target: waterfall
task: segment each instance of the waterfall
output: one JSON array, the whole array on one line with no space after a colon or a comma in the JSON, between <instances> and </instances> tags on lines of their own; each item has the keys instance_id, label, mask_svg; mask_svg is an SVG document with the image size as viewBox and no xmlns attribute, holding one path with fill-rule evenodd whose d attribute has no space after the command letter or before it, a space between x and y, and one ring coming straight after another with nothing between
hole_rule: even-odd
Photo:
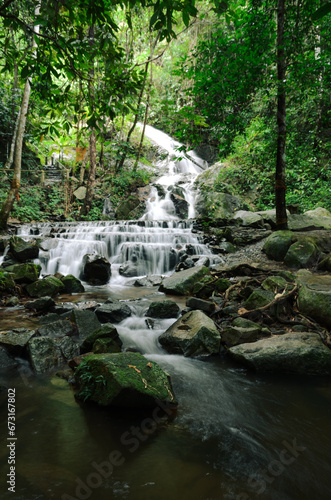
<instances>
[{"instance_id":1,"label":"waterfall","mask_svg":"<svg viewBox=\"0 0 331 500\"><path fill-rule=\"evenodd\" d=\"M85 254L96 254L108 260L111 264L112 273L111 284L123 283L129 278L150 275L165 275L173 271L185 252L197 260L201 256L206 255L212 260L211 252L202 242L201 236L192 232L193 220L180 220L176 212L173 200L186 200L189 218L194 216L194 203L195 195L192 186L196 177L205 165L204 161L190 153L193 161L188 158L175 159L181 144L175 141L165 134L147 125L145 135L167 152L167 157L157 164L157 168L163 173L151 187L151 193L146 205L146 212L139 221L70 222L29 224L21 227L18 233L23 237L37 236L43 239L38 261L42 267L42 274L72 274L78 278L82 276L82 264ZM174 194L179 192L183 195Z\"/></svg>"}]
</instances>

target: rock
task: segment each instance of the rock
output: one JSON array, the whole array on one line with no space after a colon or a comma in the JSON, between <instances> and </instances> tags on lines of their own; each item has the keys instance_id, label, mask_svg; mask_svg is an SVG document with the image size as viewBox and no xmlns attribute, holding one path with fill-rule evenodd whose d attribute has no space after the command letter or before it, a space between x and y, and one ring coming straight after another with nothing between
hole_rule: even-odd
<instances>
[{"instance_id":1,"label":"rock","mask_svg":"<svg viewBox=\"0 0 331 500\"><path fill-rule=\"evenodd\" d=\"M44 316L41 316L39 320L40 325L41 324L44 324L53 323L59 320L60 319L58 315L55 313L49 313Z\"/></svg>"},{"instance_id":2,"label":"rock","mask_svg":"<svg viewBox=\"0 0 331 500\"><path fill-rule=\"evenodd\" d=\"M137 279L129 282L128 285L148 287L153 286L159 286L164 278L163 276L159 275L147 275L146 277Z\"/></svg>"},{"instance_id":3,"label":"rock","mask_svg":"<svg viewBox=\"0 0 331 500\"><path fill-rule=\"evenodd\" d=\"M326 257L318 264L317 268L320 270L324 271L331 272L331 253Z\"/></svg>"},{"instance_id":4,"label":"rock","mask_svg":"<svg viewBox=\"0 0 331 500\"><path fill-rule=\"evenodd\" d=\"M143 356L138 353L125 352L113 354L97 354L86 357L83 363L76 369L75 377L79 390L76 396L79 400L95 402L102 406L111 406L140 409L147 408L155 408L159 400L164 405L178 406L172 390L169 375L165 372L153 361L149 361Z\"/></svg>"},{"instance_id":5,"label":"rock","mask_svg":"<svg viewBox=\"0 0 331 500\"><path fill-rule=\"evenodd\" d=\"M220 348L220 335L213 321L202 311L196 310L185 314L172 325L159 337L159 341L163 348L172 353L179 354L184 354L184 356L204 356L218 353Z\"/></svg>"},{"instance_id":6,"label":"rock","mask_svg":"<svg viewBox=\"0 0 331 500\"><path fill-rule=\"evenodd\" d=\"M1 294L11 292L15 289L15 282L12 274L7 272L2 272L0 269L0 292Z\"/></svg>"},{"instance_id":7,"label":"rock","mask_svg":"<svg viewBox=\"0 0 331 500\"><path fill-rule=\"evenodd\" d=\"M244 307L248 310L252 310L265 306L271 302L274 298L275 295L272 292L260 289L256 289L248 298L243 304Z\"/></svg>"},{"instance_id":8,"label":"rock","mask_svg":"<svg viewBox=\"0 0 331 500\"><path fill-rule=\"evenodd\" d=\"M179 218L184 220L188 218L188 210L189 206L186 200L181 196L177 194L173 193L171 193L170 197L173 203L175 208L176 214Z\"/></svg>"},{"instance_id":9,"label":"rock","mask_svg":"<svg viewBox=\"0 0 331 500\"><path fill-rule=\"evenodd\" d=\"M69 361L68 364L69 367L74 370L75 369L83 362L86 357L91 355L95 353L90 352L85 354L84 354L77 356L76 356Z\"/></svg>"},{"instance_id":10,"label":"rock","mask_svg":"<svg viewBox=\"0 0 331 500\"><path fill-rule=\"evenodd\" d=\"M116 343L113 339L109 339L105 338L103 339L99 339L95 341L92 351L96 354L109 353L116 353L121 352L121 349L117 342Z\"/></svg>"},{"instance_id":11,"label":"rock","mask_svg":"<svg viewBox=\"0 0 331 500\"><path fill-rule=\"evenodd\" d=\"M331 229L331 218L323 216L310 216L305 214L303 215L294 215L296 214L288 216L288 226L290 230L297 231L307 231L317 229L327 229L327 230Z\"/></svg>"},{"instance_id":12,"label":"rock","mask_svg":"<svg viewBox=\"0 0 331 500\"><path fill-rule=\"evenodd\" d=\"M312 318L320 324L328 328L331 328L331 276L315 276L309 273L308 275L298 277L302 284L303 285L299 288L298 303L298 307L300 312L305 315Z\"/></svg>"},{"instance_id":13,"label":"rock","mask_svg":"<svg viewBox=\"0 0 331 500\"><path fill-rule=\"evenodd\" d=\"M246 328L253 328L261 331L262 329L261 325L245 318L240 317L233 319L232 325L237 327Z\"/></svg>"},{"instance_id":14,"label":"rock","mask_svg":"<svg viewBox=\"0 0 331 500\"><path fill-rule=\"evenodd\" d=\"M191 291L196 283L202 279L205 275L210 275L210 272L208 268L203 266L197 266L190 269L185 270L174 274L169 277L164 279L159 289L162 292L177 295L188 295Z\"/></svg>"},{"instance_id":15,"label":"rock","mask_svg":"<svg viewBox=\"0 0 331 500\"><path fill-rule=\"evenodd\" d=\"M83 186L81 186L73 192L73 195L79 200L83 200L85 199L86 195L87 188Z\"/></svg>"},{"instance_id":16,"label":"rock","mask_svg":"<svg viewBox=\"0 0 331 500\"><path fill-rule=\"evenodd\" d=\"M113 322L116 323L123 321L127 317L131 316L131 311L130 307L126 304L121 303L117 302L115 303L105 303L101 306L96 309L95 313L101 323Z\"/></svg>"},{"instance_id":17,"label":"rock","mask_svg":"<svg viewBox=\"0 0 331 500\"><path fill-rule=\"evenodd\" d=\"M138 275L141 274L140 272L137 264L130 261L127 262L119 267L119 274L125 277L133 277Z\"/></svg>"},{"instance_id":18,"label":"rock","mask_svg":"<svg viewBox=\"0 0 331 500\"><path fill-rule=\"evenodd\" d=\"M243 226L255 227L259 227L263 226L263 220L261 216L257 213L244 210L238 210L235 214L233 218L234 221L238 221Z\"/></svg>"},{"instance_id":19,"label":"rock","mask_svg":"<svg viewBox=\"0 0 331 500\"><path fill-rule=\"evenodd\" d=\"M5 348L1 347L0 348L0 371L9 369L14 367L17 366L17 362L10 356ZM1 332L0 335L1 337Z\"/></svg>"},{"instance_id":20,"label":"rock","mask_svg":"<svg viewBox=\"0 0 331 500\"><path fill-rule=\"evenodd\" d=\"M61 350L56 344L55 340L47 337L37 337L30 340L28 344L28 348L30 360L32 366L35 372L39 374L44 373L53 369L59 366L63 360Z\"/></svg>"},{"instance_id":21,"label":"rock","mask_svg":"<svg viewBox=\"0 0 331 500\"><path fill-rule=\"evenodd\" d=\"M265 339L249 344L243 344L230 348L228 352L234 360L238 361L258 371L265 372L286 373L304 375L331 375L331 352L322 342L318 334L314 333L301 333L289 333Z\"/></svg>"},{"instance_id":22,"label":"rock","mask_svg":"<svg viewBox=\"0 0 331 500\"><path fill-rule=\"evenodd\" d=\"M262 285L261 285L264 290L270 291L276 294L281 292L286 288L291 289L295 285L289 285L289 283L283 277L279 276L270 276L263 281Z\"/></svg>"},{"instance_id":23,"label":"rock","mask_svg":"<svg viewBox=\"0 0 331 500\"><path fill-rule=\"evenodd\" d=\"M79 344L76 342L71 338L67 336L66 337L54 339L56 344L60 349L63 356L66 361L70 360L74 358L80 354L80 351Z\"/></svg>"},{"instance_id":24,"label":"rock","mask_svg":"<svg viewBox=\"0 0 331 500\"><path fill-rule=\"evenodd\" d=\"M6 271L12 273L14 281L19 284L26 283L32 283L38 280L41 269L41 266L31 263L20 263L22 264L17 264L6 267Z\"/></svg>"},{"instance_id":25,"label":"rock","mask_svg":"<svg viewBox=\"0 0 331 500\"><path fill-rule=\"evenodd\" d=\"M26 241L21 238L17 236L12 236L10 239L10 250L15 259L20 262L24 262L38 258L39 249L35 240L30 241Z\"/></svg>"},{"instance_id":26,"label":"rock","mask_svg":"<svg viewBox=\"0 0 331 500\"><path fill-rule=\"evenodd\" d=\"M196 212L198 217L205 217L212 213L214 218L232 218L236 211L242 208L243 204L242 200L237 196L235 196L225 193L203 190L201 190L197 196L196 207Z\"/></svg>"},{"instance_id":27,"label":"rock","mask_svg":"<svg viewBox=\"0 0 331 500\"><path fill-rule=\"evenodd\" d=\"M155 301L150 304L148 309L146 313L146 316L154 318L162 318L160 319L169 318L177 318L180 312L179 306L174 302L170 300L164 300L162 301Z\"/></svg>"},{"instance_id":28,"label":"rock","mask_svg":"<svg viewBox=\"0 0 331 500\"><path fill-rule=\"evenodd\" d=\"M86 254L83 259L83 274L82 279L90 284L97 285L102 285L108 283L111 275L111 266L108 260L103 257L99 255L94 255Z\"/></svg>"},{"instance_id":29,"label":"rock","mask_svg":"<svg viewBox=\"0 0 331 500\"><path fill-rule=\"evenodd\" d=\"M71 311L78 309L78 305L72 302L57 302L54 308L54 310L58 315L62 315L66 314L71 313Z\"/></svg>"},{"instance_id":30,"label":"rock","mask_svg":"<svg viewBox=\"0 0 331 500\"><path fill-rule=\"evenodd\" d=\"M139 209L141 202L140 200L137 196L131 195L129 197L120 202L116 209L116 218L119 220L129 220L133 218L139 211Z\"/></svg>"},{"instance_id":31,"label":"rock","mask_svg":"<svg viewBox=\"0 0 331 500\"><path fill-rule=\"evenodd\" d=\"M116 342L120 349L121 345L122 347L122 342L115 327L111 323L107 323L102 325L85 338L81 346L81 352L82 354L93 351L94 353L94 345L97 340L102 339L112 340L112 341Z\"/></svg>"},{"instance_id":32,"label":"rock","mask_svg":"<svg viewBox=\"0 0 331 500\"><path fill-rule=\"evenodd\" d=\"M44 278L28 285L26 288L27 293L32 297L39 297L54 296L59 293L64 291L64 286L62 282L53 276L48 276Z\"/></svg>"},{"instance_id":33,"label":"rock","mask_svg":"<svg viewBox=\"0 0 331 500\"><path fill-rule=\"evenodd\" d=\"M115 211L112 203L109 197L107 198L105 198L103 208L102 214L104 218L108 219L106 220L111 220L115 219Z\"/></svg>"},{"instance_id":34,"label":"rock","mask_svg":"<svg viewBox=\"0 0 331 500\"><path fill-rule=\"evenodd\" d=\"M61 280L65 288L65 292L68 293L81 293L85 291L85 289L80 280L74 276L70 274L61 278Z\"/></svg>"},{"instance_id":35,"label":"rock","mask_svg":"<svg viewBox=\"0 0 331 500\"><path fill-rule=\"evenodd\" d=\"M5 304L7 308L8 307L14 307L20 304L19 300L16 296L12 296L7 299Z\"/></svg>"},{"instance_id":36,"label":"rock","mask_svg":"<svg viewBox=\"0 0 331 500\"><path fill-rule=\"evenodd\" d=\"M55 302L52 297L48 296L45 296L40 298L33 301L28 302L25 304L25 308L36 311L37 312L45 312L53 309L55 305Z\"/></svg>"},{"instance_id":37,"label":"rock","mask_svg":"<svg viewBox=\"0 0 331 500\"><path fill-rule=\"evenodd\" d=\"M23 328L18 328L8 331L0 331L0 345L6 348L9 353L15 356L19 356L24 354L25 349L30 339L35 335L34 331Z\"/></svg>"},{"instance_id":38,"label":"rock","mask_svg":"<svg viewBox=\"0 0 331 500\"><path fill-rule=\"evenodd\" d=\"M280 231L277 231L271 234L267 239L263 247L263 250L270 259L278 261L283 261L287 252L291 245L293 241L293 234L291 231L284 230Z\"/></svg>"},{"instance_id":39,"label":"rock","mask_svg":"<svg viewBox=\"0 0 331 500\"><path fill-rule=\"evenodd\" d=\"M59 337L63 337L67 335L71 335L74 333L72 324L66 320L61 320L57 319L59 320L50 323L46 323L46 324L38 328L38 332L40 336L50 337L54 338Z\"/></svg>"},{"instance_id":40,"label":"rock","mask_svg":"<svg viewBox=\"0 0 331 500\"><path fill-rule=\"evenodd\" d=\"M256 342L261 336L261 327L248 327L232 326L228 326L223 329L221 335L221 339L222 343L224 343L229 347L241 344L246 343Z\"/></svg>"},{"instance_id":41,"label":"rock","mask_svg":"<svg viewBox=\"0 0 331 500\"><path fill-rule=\"evenodd\" d=\"M331 212L326 209L321 207L318 207L313 210L306 211L303 215L311 217L327 217L331 218Z\"/></svg>"},{"instance_id":42,"label":"rock","mask_svg":"<svg viewBox=\"0 0 331 500\"><path fill-rule=\"evenodd\" d=\"M284 259L284 263L289 267L296 268L304 268L309 266L316 261L318 253L317 248L313 240L308 238L305 240L297 241L296 243L292 244L288 250Z\"/></svg>"},{"instance_id":43,"label":"rock","mask_svg":"<svg viewBox=\"0 0 331 500\"><path fill-rule=\"evenodd\" d=\"M76 324L77 331L79 336L81 340L85 340L91 333L100 328L101 324L94 312L87 310L78 310L74 309L71 313L71 321Z\"/></svg>"},{"instance_id":44,"label":"rock","mask_svg":"<svg viewBox=\"0 0 331 500\"><path fill-rule=\"evenodd\" d=\"M191 297L186 300L186 306L193 310L200 310L205 312L209 314L213 313L215 309L215 304L212 302L194 297Z\"/></svg>"}]
</instances>

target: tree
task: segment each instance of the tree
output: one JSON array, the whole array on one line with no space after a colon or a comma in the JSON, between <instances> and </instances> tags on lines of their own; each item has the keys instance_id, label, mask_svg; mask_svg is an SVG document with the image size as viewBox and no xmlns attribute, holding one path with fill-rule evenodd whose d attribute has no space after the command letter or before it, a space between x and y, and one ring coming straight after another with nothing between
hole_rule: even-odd
<instances>
[{"instance_id":1,"label":"tree","mask_svg":"<svg viewBox=\"0 0 331 500\"><path fill-rule=\"evenodd\" d=\"M278 0L277 13L277 101L277 152L276 161L275 184L275 197L276 219L276 225L277 229L287 229L286 201L285 196L286 187L285 182L286 152L286 67L284 41L285 17L285 0Z\"/></svg>"}]
</instances>

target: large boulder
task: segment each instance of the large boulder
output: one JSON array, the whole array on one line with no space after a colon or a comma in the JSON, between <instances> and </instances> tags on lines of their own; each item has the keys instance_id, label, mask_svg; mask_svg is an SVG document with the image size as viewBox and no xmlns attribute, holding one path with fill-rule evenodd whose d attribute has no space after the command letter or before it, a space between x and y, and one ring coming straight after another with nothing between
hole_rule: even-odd
<instances>
[{"instance_id":1,"label":"large boulder","mask_svg":"<svg viewBox=\"0 0 331 500\"><path fill-rule=\"evenodd\" d=\"M318 254L318 249L315 243L311 238L307 237L306 239L301 239L290 246L288 250L284 259L284 263L289 267L296 268L304 268L309 266L315 262L317 258Z\"/></svg>"},{"instance_id":2,"label":"large boulder","mask_svg":"<svg viewBox=\"0 0 331 500\"><path fill-rule=\"evenodd\" d=\"M41 374L60 366L63 361L61 349L56 343L54 339L46 337L37 337L30 340L28 346L29 356L31 364L33 368L36 373Z\"/></svg>"},{"instance_id":3,"label":"large boulder","mask_svg":"<svg viewBox=\"0 0 331 500\"><path fill-rule=\"evenodd\" d=\"M107 323L102 325L97 329L85 338L85 339L81 346L81 353L83 354L89 352L94 352L94 346L97 341L106 339L116 343L120 351L121 345L122 347L122 342L115 327L111 323Z\"/></svg>"},{"instance_id":4,"label":"large boulder","mask_svg":"<svg viewBox=\"0 0 331 500\"><path fill-rule=\"evenodd\" d=\"M203 312L199 310L195 310L185 314L172 325L159 337L159 341L163 348L171 353L182 354L193 357L198 356L204 356L218 353L220 348L220 335L213 321Z\"/></svg>"},{"instance_id":5,"label":"large boulder","mask_svg":"<svg viewBox=\"0 0 331 500\"><path fill-rule=\"evenodd\" d=\"M244 210L238 210L235 214L233 218L234 221L239 222L242 226L246 227L259 227L263 226L263 218L258 213Z\"/></svg>"},{"instance_id":6,"label":"large boulder","mask_svg":"<svg viewBox=\"0 0 331 500\"><path fill-rule=\"evenodd\" d=\"M174 301L168 300L164 300L162 301L155 301L150 304L148 309L146 313L146 316L154 318L162 318L160 319L169 318L177 318L180 312L180 308Z\"/></svg>"},{"instance_id":7,"label":"large boulder","mask_svg":"<svg viewBox=\"0 0 331 500\"><path fill-rule=\"evenodd\" d=\"M35 335L35 331L26 329L27 328L16 328L12 330L8 331L0 331L0 345L6 348L9 353L15 356L23 355L30 339Z\"/></svg>"},{"instance_id":8,"label":"large boulder","mask_svg":"<svg viewBox=\"0 0 331 500\"><path fill-rule=\"evenodd\" d=\"M210 275L210 271L207 267L203 266L198 266L182 271L175 273L169 277L165 278L162 283L159 289L162 292L170 294L179 295L188 295L192 290L195 284L207 275Z\"/></svg>"},{"instance_id":9,"label":"large boulder","mask_svg":"<svg viewBox=\"0 0 331 500\"><path fill-rule=\"evenodd\" d=\"M331 328L331 277L326 275L324 276L317 276L311 273L304 272L297 277L301 283L298 298L298 308L301 313L312 318L320 324L328 328Z\"/></svg>"},{"instance_id":10,"label":"large boulder","mask_svg":"<svg viewBox=\"0 0 331 500\"><path fill-rule=\"evenodd\" d=\"M175 193L171 193L170 197L173 203L175 208L176 214L180 219L187 219L188 215L188 210L189 206L187 201L181 196Z\"/></svg>"},{"instance_id":11,"label":"large boulder","mask_svg":"<svg viewBox=\"0 0 331 500\"><path fill-rule=\"evenodd\" d=\"M53 309L55 305L55 302L53 298L48 296L46 296L30 301L25 304L25 308L36 311L37 312L45 312L49 311Z\"/></svg>"},{"instance_id":12,"label":"large boulder","mask_svg":"<svg viewBox=\"0 0 331 500\"><path fill-rule=\"evenodd\" d=\"M231 347L228 352L233 359L257 371L306 375L331 375L331 352L322 342L319 335L315 333L301 332L275 336L252 343L247 343Z\"/></svg>"},{"instance_id":13,"label":"large boulder","mask_svg":"<svg viewBox=\"0 0 331 500\"><path fill-rule=\"evenodd\" d=\"M12 273L14 281L19 284L26 283L32 283L38 280L41 269L38 265L31 263L22 263L20 264L13 265L6 267L6 272Z\"/></svg>"},{"instance_id":14,"label":"large boulder","mask_svg":"<svg viewBox=\"0 0 331 500\"><path fill-rule=\"evenodd\" d=\"M1 347L0 348L0 371L2 370L6 370L14 367L17 366L17 362L10 356L5 348Z\"/></svg>"},{"instance_id":15,"label":"large boulder","mask_svg":"<svg viewBox=\"0 0 331 500\"><path fill-rule=\"evenodd\" d=\"M30 241L26 241L21 238L17 236L12 236L10 239L10 250L15 259L20 262L24 262L38 258L39 250L37 243L35 240Z\"/></svg>"},{"instance_id":16,"label":"large boulder","mask_svg":"<svg viewBox=\"0 0 331 500\"><path fill-rule=\"evenodd\" d=\"M0 294L11 292L15 287L15 282L12 273L4 272L0 269Z\"/></svg>"},{"instance_id":17,"label":"large boulder","mask_svg":"<svg viewBox=\"0 0 331 500\"><path fill-rule=\"evenodd\" d=\"M111 275L111 266L108 260L103 257L99 255L94 255L86 254L83 259L83 270L82 279L90 284L95 285L102 285L108 283Z\"/></svg>"},{"instance_id":18,"label":"large boulder","mask_svg":"<svg viewBox=\"0 0 331 500\"><path fill-rule=\"evenodd\" d=\"M57 321L47 323L43 325L38 328L38 332L40 336L50 337L55 338L59 337L63 337L67 335L71 335L74 333L73 326L70 321L58 319Z\"/></svg>"},{"instance_id":19,"label":"large boulder","mask_svg":"<svg viewBox=\"0 0 331 500\"><path fill-rule=\"evenodd\" d=\"M160 368L155 362L149 361L143 356L137 353L125 352L113 354L98 354L87 356L75 371L75 378L78 389L76 396L79 400L95 402L102 406L111 406L142 409L147 408L154 408L159 401L166 405L176 406L177 404L171 385L169 375Z\"/></svg>"},{"instance_id":20,"label":"large boulder","mask_svg":"<svg viewBox=\"0 0 331 500\"><path fill-rule=\"evenodd\" d=\"M96 309L95 312L100 322L103 323L111 322L118 323L122 321L127 317L131 316L131 311L130 307L126 304L119 302L113 303L105 303L101 306Z\"/></svg>"},{"instance_id":21,"label":"large boulder","mask_svg":"<svg viewBox=\"0 0 331 500\"><path fill-rule=\"evenodd\" d=\"M73 309L70 318L73 323L75 323L77 332L81 340L85 340L91 333L100 328L101 324L96 315L93 311Z\"/></svg>"},{"instance_id":22,"label":"large boulder","mask_svg":"<svg viewBox=\"0 0 331 500\"><path fill-rule=\"evenodd\" d=\"M61 283L62 282L65 288L65 292L68 293L81 293L85 291L85 289L80 280L74 276L70 274L65 276L64 275L61 279Z\"/></svg>"},{"instance_id":23,"label":"large boulder","mask_svg":"<svg viewBox=\"0 0 331 500\"><path fill-rule=\"evenodd\" d=\"M283 261L287 252L291 245L293 241L293 232L286 230L280 230L282 231L277 231L271 234L264 243L263 250L270 259L278 261Z\"/></svg>"},{"instance_id":24,"label":"large boulder","mask_svg":"<svg viewBox=\"0 0 331 500\"><path fill-rule=\"evenodd\" d=\"M59 293L64 291L65 288L62 282L54 276L49 276L30 284L25 288L30 297L36 297L38 298L48 296L52 297Z\"/></svg>"}]
</instances>

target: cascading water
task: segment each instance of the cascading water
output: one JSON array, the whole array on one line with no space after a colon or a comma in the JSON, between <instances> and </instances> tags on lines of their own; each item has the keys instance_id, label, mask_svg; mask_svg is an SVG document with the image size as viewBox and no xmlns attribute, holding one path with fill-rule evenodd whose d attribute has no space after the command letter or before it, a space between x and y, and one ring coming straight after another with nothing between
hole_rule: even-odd
<instances>
[{"instance_id":1,"label":"cascading water","mask_svg":"<svg viewBox=\"0 0 331 500\"><path fill-rule=\"evenodd\" d=\"M43 223L23 226L18 233L23 237L34 235L48 239L42 243L39 258L43 274L53 274L57 272L81 277L83 259L86 254L96 254L108 260L112 267L111 284L124 283L127 277L166 274L174 270L179 261L182 252L189 248L189 254L197 257L207 255L212 258L210 250L204 245L198 235L192 233L192 222L179 220L171 197L175 191L180 192L187 204L189 218L195 215L194 205L195 193L191 185L206 163L191 152L193 162L189 158L175 159L181 145L162 132L147 125L146 136L159 145L167 152L167 157L158 163L157 167L163 174L151 187L151 192L146 204L146 212L139 221L76 222L53 223Z\"/></svg>"},{"instance_id":2,"label":"cascading water","mask_svg":"<svg viewBox=\"0 0 331 500\"><path fill-rule=\"evenodd\" d=\"M113 410L78 406L67 383L57 378L50 380L29 377L28 384L23 376L10 384L17 389L16 427L19 431L16 491L14 495L5 486L1 489L4 500L49 500L87 498L102 500L165 500L180 498L194 500L278 500L329 499L331 468L330 463L331 437L329 426L331 392L328 382L276 377L259 377L216 357L205 361L164 353L158 342L159 335L169 327L174 319L154 319L146 324L146 313L150 301L165 298L156 291L131 287L113 286L114 281L122 279L115 270L130 260L139 274L170 272L178 261L181 251L189 246L192 254L204 255L209 251L191 230L190 221L179 221L171 201L171 188L177 175L183 181L188 201L194 172L178 173L179 164L168 159L167 168L173 171L156 182L165 190L153 189L143 220L119 222L36 224L22 227L20 234L24 237L43 236L43 249L40 256L44 273L80 274L83 256L87 253L97 253L112 261L112 286L102 288L105 297L122 298L123 288L133 315L116 325L124 347L137 349L148 358L160 364L170 375L179 406L176 420L155 426L154 420L129 414L120 419ZM3 445L0 449L0 458L5 465L8 458L7 438L4 432ZM0 406L0 419L6 423L8 416L7 399ZM0 375L0 386L9 384ZM173 142L168 151L175 150Z\"/></svg>"}]
</instances>

